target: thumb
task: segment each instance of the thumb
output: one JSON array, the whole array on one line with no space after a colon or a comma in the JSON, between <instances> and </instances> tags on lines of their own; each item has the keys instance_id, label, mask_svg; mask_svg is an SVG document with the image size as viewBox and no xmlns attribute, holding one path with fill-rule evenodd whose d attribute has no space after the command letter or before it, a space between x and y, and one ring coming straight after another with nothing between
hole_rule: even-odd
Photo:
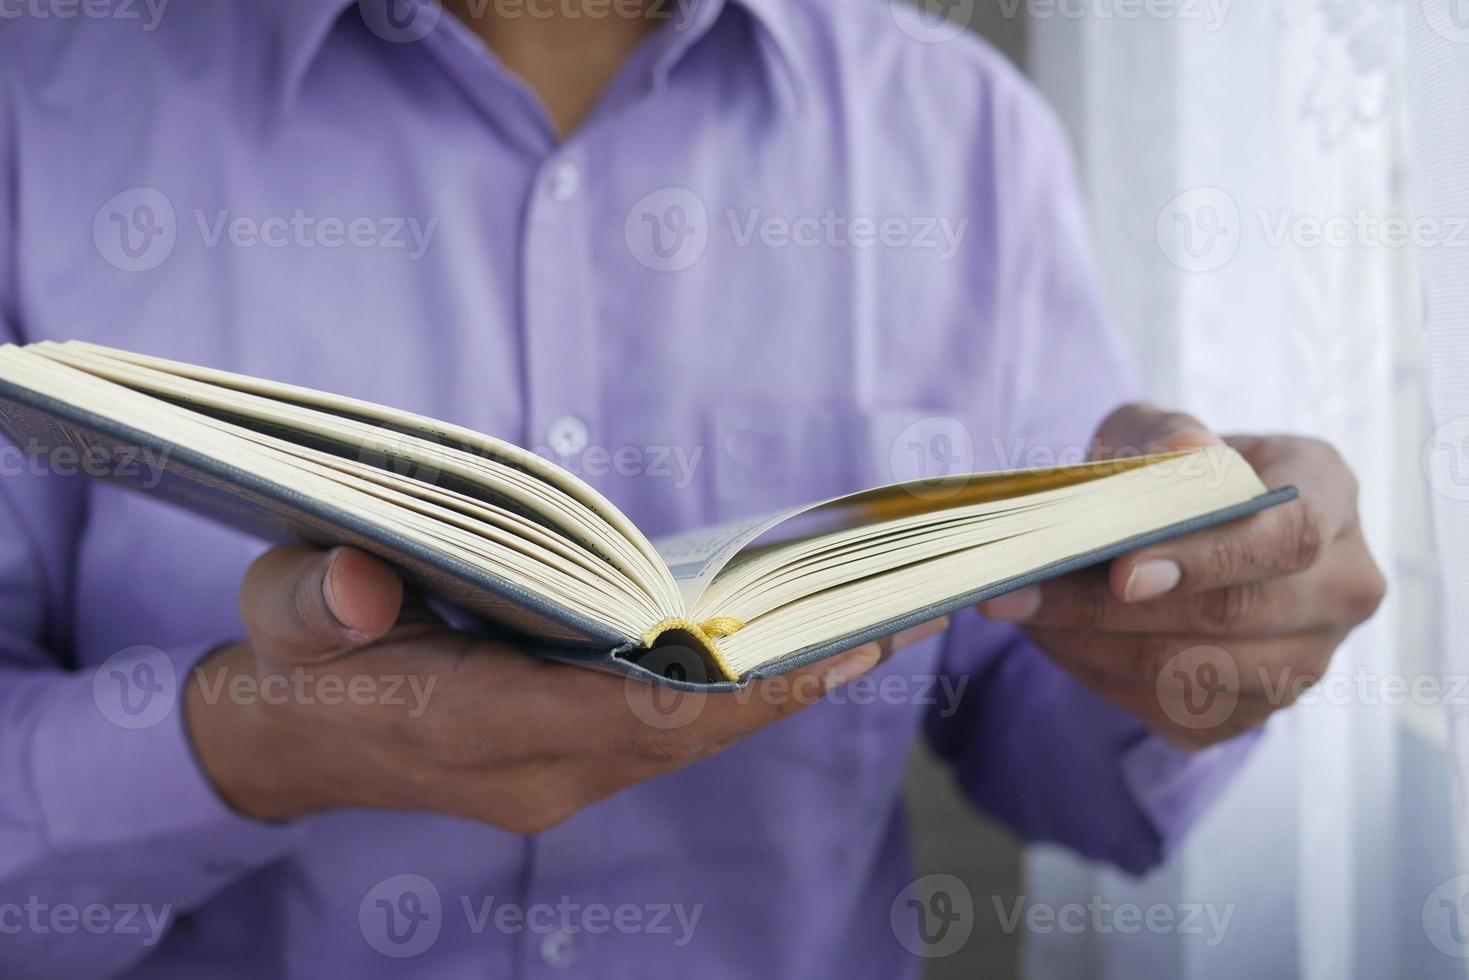
<instances>
[{"instance_id":1,"label":"thumb","mask_svg":"<svg viewBox=\"0 0 1469 980\"><path fill-rule=\"evenodd\" d=\"M1112 412L1098 428L1090 456L1094 459L1196 448L1223 444L1223 440L1195 418L1185 413L1165 411L1147 402L1134 402L1122 406Z\"/></svg>"},{"instance_id":2,"label":"thumb","mask_svg":"<svg viewBox=\"0 0 1469 980\"><path fill-rule=\"evenodd\" d=\"M362 551L344 546L325 552L304 546L284 546L271 549L254 561L245 574L240 594L240 611L254 648L278 659L299 663L319 662L382 637L397 620L403 600L403 581L394 569Z\"/></svg>"}]
</instances>

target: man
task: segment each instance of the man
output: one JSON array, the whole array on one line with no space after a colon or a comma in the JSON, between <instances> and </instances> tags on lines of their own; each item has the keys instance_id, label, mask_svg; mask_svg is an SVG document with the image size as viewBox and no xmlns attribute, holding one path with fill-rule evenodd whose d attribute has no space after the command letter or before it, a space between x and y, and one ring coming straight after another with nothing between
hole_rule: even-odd
<instances>
[{"instance_id":1,"label":"man","mask_svg":"<svg viewBox=\"0 0 1469 980\"><path fill-rule=\"evenodd\" d=\"M1137 404L1088 271L1078 197L1057 125L1015 71L970 36L941 40L916 12L874 1L697 0L688 4L350 5L342 0L214 0L156 9L93 8L77 19L32 7L0 37L0 316L12 341L80 338L371 398L535 446L591 481L653 535L946 467L985 468L1217 439L1195 420ZM1383 587L1357 524L1352 476L1329 446L1289 437L1236 437L1266 484L1300 486L1301 501L1013 595L883 645L860 649L741 696L708 697L685 723L667 724L624 682L459 636L406 596L393 570L355 550L270 549L156 502L67 474L63 461L10 456L0 500L0 972L8 976L911 976L921 923L898 900L910 877L898 786L911 741L922 728L974 802L1022 833L1140 872L1158 863L1241 760L1279 670L1317 677L1342 636L1375 608ZM1238 675L1227 710L1196 724L1187 669L1221 649Z\"/></svg>"}]
</instances>

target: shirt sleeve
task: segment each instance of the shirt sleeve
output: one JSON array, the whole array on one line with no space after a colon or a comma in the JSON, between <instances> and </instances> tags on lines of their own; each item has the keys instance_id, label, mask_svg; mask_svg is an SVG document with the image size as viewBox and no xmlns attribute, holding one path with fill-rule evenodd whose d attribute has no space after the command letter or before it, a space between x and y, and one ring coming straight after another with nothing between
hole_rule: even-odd
<instances>
[{"instance_id":1,"label":"shirt sleeve","mask_svg":"<svg viewBox=\"0 0 1469 980\"><path fill-rule=\"evenodd\" d=\"M956 618L946 638L942 670L954 677L966 676L973 696L959 712L929 718L927 735L938 753L952 762L967 796L1028 840L1056 842L1138 874L1160 862L1233 773L1254 740L1247 736L1192 755L1176 751L1150 733L1138 719L1088 691L1048 659L1017 626L987 622L972 610ZM1118 337L1104 313L1090 259L1083 208L1066 141L1052 113L1027 85L1017 81L1008 97L995 99L993 181L997 220L996 318L1004 391L998 429L1012 445L1024 446L1029 465L1082 460L1097 425L1113 407L1136 397L1136 386Z\"/></svg>"},{"instance_id":2,"label":"shirt sleeve","mask_svg":"<svg viewBox=\"0 0 1469 980\"><path fill-rule=\"evenodd\" d=\"M171 921L247 871L296 846L305 830L245 820L221 801L195 759L184 724L180 694L189 670L215 643L162 650L141 646L119 652L101 665L79 670L68 664L72 561L86 517L87 497L83 477L48 474L46 462L0 433L0 975L106 976L115 974L149 953ZM0 76L0 342L21 342L14 243L18 191L7 147L12 146L4 78ZM104 908L117 929L95 929Z\"/></svg>"}]
</instances>

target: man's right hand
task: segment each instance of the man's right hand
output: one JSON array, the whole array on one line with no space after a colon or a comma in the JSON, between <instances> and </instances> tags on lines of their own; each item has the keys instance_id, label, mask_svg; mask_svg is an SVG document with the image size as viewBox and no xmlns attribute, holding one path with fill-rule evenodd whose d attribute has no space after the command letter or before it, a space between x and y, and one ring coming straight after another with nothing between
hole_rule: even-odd
<instances>
[{"instance_id":1,"label":"man's right hand","mask_svg":"<svg viewBox=\"0 0 1469 980\"><path fill-rule=\"evenodd\" d=\"M248 640L219 649L191 673L186 695L188 727L202 766L225 800L247 816L276 821L350 806L437 812L476 819L518 834L541 831L614 792L718 751L757 730L818 700L829 690L871 669L895 648L941 631L944 621L925 624L880 644L868 644L736 694L687 694L701 702L678 710L679 725L647 723L661 689L593 670L563 665L454 631L422 607L405 606L403 584L393 568L354 548L319 550L293 545L270 550L249 566L239 597ZM397 697L350 696L392 689ZM409 690L427 694L419 700L402 695Z\"/></svg>"}]
</instances>

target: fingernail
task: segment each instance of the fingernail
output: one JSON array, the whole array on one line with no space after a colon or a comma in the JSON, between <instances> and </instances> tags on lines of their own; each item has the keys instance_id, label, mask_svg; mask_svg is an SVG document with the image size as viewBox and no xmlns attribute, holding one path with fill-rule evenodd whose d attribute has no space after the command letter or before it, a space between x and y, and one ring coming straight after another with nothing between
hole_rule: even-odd
<instances>
[{"instance_id":1,"label":"fingernail","mask_svg":"<svg viewBox=\"0 0 1469 980\"><path fill-rule=\"evenodd\" d=\"M881 649L877 643L869 643L854 649L834 659L824 676L825 691L829 692L868 672L880 661Z\"/></svg>"},{"instance_id":2,"label":"fingernail","mask_svg":"<svg viewBox=\"0 0 1469 980\"><path fill-rule=\"evenodd\" d=\"M362 642L368 639L367 634L347 624L347 620L340 608L334 593L334 577L340 551L335 551L332 555L327 569L323 577L323 596L328 609L331 614L343 631L344 635L352 642Z\"/></svg>"},{"instance_id":3,"label":"fingernail","mask_svg":"<svg viewBox=\"0 0 1469 980\"><path fill-rule=\"evenodd\" d=\"M1041 600L1041 591L1039 585L1030 585L1017 590L983 602L980 606L980 610L988 619L1010 622L1022 622L1031 618L1038 611Z\"/></svg>"},{"instance_id":4,"label":"fingernail","mask_svg":"<svg viewBox=\"0 0 1469 980\"><path fill-rule=\"evenodd\" d=\"M1177 585L1181 577L1181 569L1175 561L1164 559L1151 559L1136 564L1129 575L1123 591L1123 600L1132 602L1149 600L1166 594Z\"/></svg>"}]
</instances>

